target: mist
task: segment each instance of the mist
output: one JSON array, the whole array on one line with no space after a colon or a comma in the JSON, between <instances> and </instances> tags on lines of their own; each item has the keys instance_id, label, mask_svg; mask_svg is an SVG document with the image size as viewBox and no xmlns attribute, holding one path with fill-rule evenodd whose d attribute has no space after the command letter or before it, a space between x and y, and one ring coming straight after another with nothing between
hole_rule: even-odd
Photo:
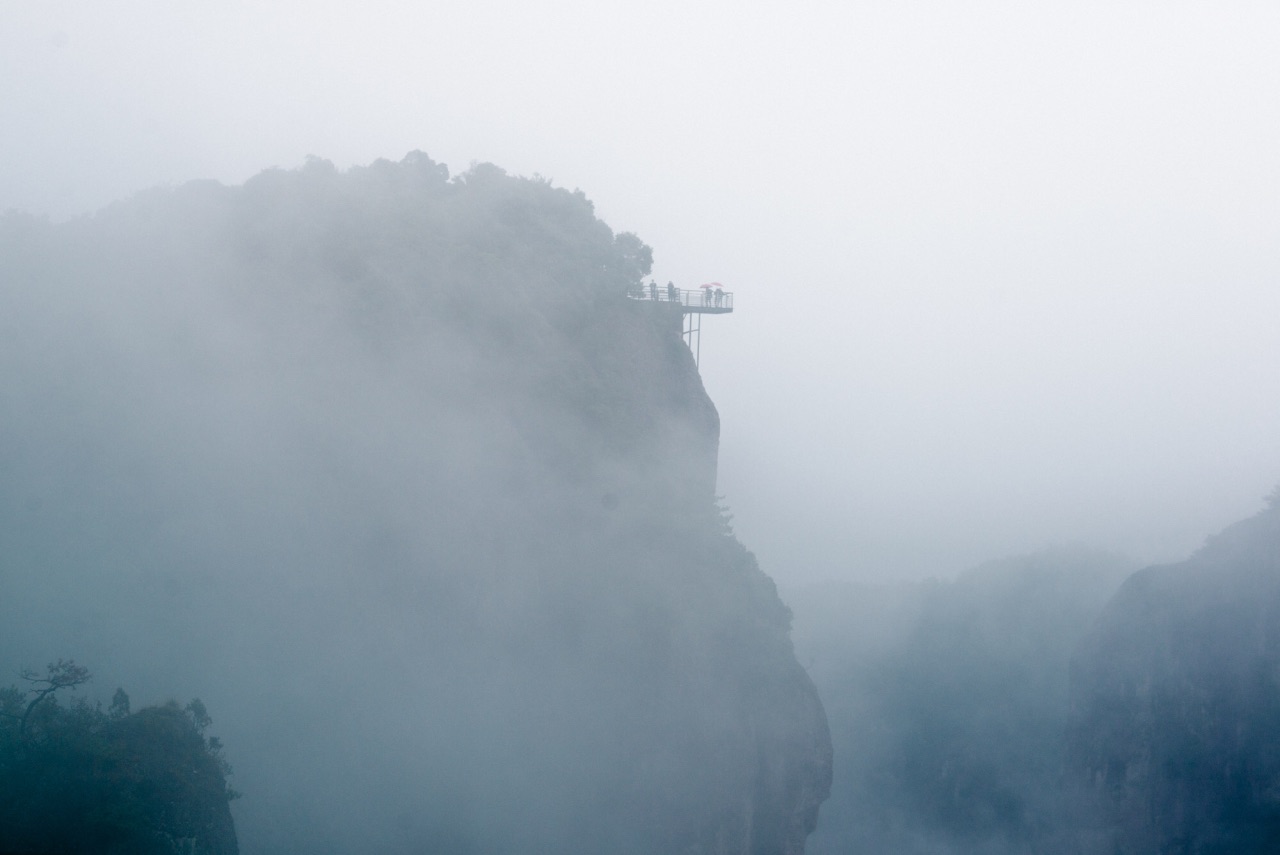
<instances>
[{"instance_id":1,"label":"mist","mask_svg":"<svg viewBox=\"0 0 1280 855\"><path fill-rule=\"evenodd\" d=\"M429 11L394 3L321 13L290 3L215 13L137 2L102 11L82 4L9 4L3 13L0 204L66 218L150 186L205 177L237 184L270 164L292 168L314 153L343 168L421 148L459 173L476 160L588 190L605 221L655 246L658 280L728 282L740 311L708 331L702 372L726 421L720 485L763 559L780 579L920 577L953 573L993 556L1083 541L1150 561L1175 559L1254 506L1280 473L1275 444L1280 402L1263 372L1278 357L1267 319L1276 315L1277 175L1272 158L1280 123L1270 95L1278 17L1267 4L1186 5L926 4L890 9L868 4L751 5L434 4ZM928 546L902 521L927 522Z\"/></svg>"},{"instance_id":2,"label":"mist","mask_svg":"<svg viewBox=\"0 0 1280 855\"><path fill-rule=\"evenodd\" d=\"M244 851L342 851L435 844L497 852L531 839L643 852L651 826L604 827L627 768L644 768L644 793L682 775L678 732L744 781L745 715L717 690L747 692L758 720L786 721L805 750L781 754L807 795L770 819L795 839L822 798L822 702L830 715L836 777L814 851L858 845L920 851L1005 851L1119 813L1049 783L1097 767L1071 709L1108 692L1100 661L1133 643L1103 617L1145 603L1124 580L1137 568L1195 562L1210 535L1255 515L1280 477L1278 184L1280 11L1266 4L845 4L387 3L325 10L290 2L214 10L135 0L107 8L73 1L0 8L1 435L4 514L3 641L10 670L71 655L91 662L100 701L118 684L148 702L202 696L226 740L243 800L233 805ZM884 721L934 721L934 710L907 690L937 677L939 637L957 644L979 708L1008 698L986 667L1048 689L1008 721L1036 747L998 767L989 795L1022 786L1000 776L1032 757L1035 798L1016 819L960 830L876 740ZM735 293L734 314L706 318L697 365L669 323L594 302L644 278L691 288L716 280ZM1072 607L1069 626L1000 625L1011 585L1029 614L1053 591ZM720 810L730 797L700 777L669 800ZM413 204L468 188L487 201L424 213ZM989 746L1001 737L942 717L954 744ZM624 698L659 686L633 740ZM665 843L707 834L687 807ZM765 685L787 685L788 712L759 701ZM884 773L897 783L882 803L866 782ZM1000 645L1032 645L1037 655L1001 661ZM716 640L742 632L744 653L727 654ZM1098 684L1072 689L1073 661ZM867 831L876 810L901 825Z\"/></svg>"}]
</instances>

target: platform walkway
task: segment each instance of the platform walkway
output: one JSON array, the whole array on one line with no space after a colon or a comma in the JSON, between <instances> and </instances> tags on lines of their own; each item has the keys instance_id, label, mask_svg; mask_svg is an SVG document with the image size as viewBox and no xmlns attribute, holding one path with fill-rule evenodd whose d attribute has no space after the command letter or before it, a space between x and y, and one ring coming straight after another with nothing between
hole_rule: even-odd
<instances>
[{"instance_id":1,"label":"platform walkway","mask_svg":"<svg viewBox=\"0 0 1280 855\"><path fill-rule=\"evenodd\" d=\"M680 289L673 287L650 285L645 285L630 292L628 296L634 300L679 303L685 314L724 314L733 312L733 293L721 290L717 295L716 289Z\"/></svg>"}]
</instances>

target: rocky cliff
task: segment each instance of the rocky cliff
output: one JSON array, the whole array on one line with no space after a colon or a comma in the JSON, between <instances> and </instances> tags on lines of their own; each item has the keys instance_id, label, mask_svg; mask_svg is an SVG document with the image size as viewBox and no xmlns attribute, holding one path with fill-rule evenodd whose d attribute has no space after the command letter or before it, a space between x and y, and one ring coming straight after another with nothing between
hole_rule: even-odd
<instances>
[{"instance_id":1,"label":"rocky cliff","mask_svg":"<svg viewBox=\"0 0 1280 855\"><path fill-rule=\"evenodd\" d=\"M11 213L0 222L0 394L13 417L0 425L4 600L0 601L0 642L37 660L54 642L117 681L182 691L188 678L215 707L244 798L235 805L243 852L800 852L831 782L830 745L821 703L791 650L788 609L729 528L713 494L719 422L669 308L626 298L648 268L650 250L631 235L613 235L584 197L484 165L456 177L421 154L342 173L318 160L297 171L269 171L236 188L204 182L148 193L83 219L56 225Z\"/></svg>"},{"instance_id":2,"label":"rocky cliff","mask_svg":"<svg viewBox=\"0 0 1280 855\"><path fill-rule=\"evenodd\" d=\"M1280 504L1273 499L1269 509L1214 536L1199 553L1181 564L1152 567L1131 576L1116 595L1073 661L1071 725L1068 736L1068 775L1075 789L1086 851L1150 853L1264 853L1280 849Z\"/></svg>"}]
</instances>

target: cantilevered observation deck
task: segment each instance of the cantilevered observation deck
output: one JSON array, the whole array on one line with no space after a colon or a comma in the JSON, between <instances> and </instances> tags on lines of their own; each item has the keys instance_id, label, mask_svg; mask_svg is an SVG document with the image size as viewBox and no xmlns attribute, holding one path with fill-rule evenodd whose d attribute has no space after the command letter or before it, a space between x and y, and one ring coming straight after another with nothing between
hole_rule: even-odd
<instances>
[{"instance_id":1,"label":"cantilevered observation deck","mask_svg":"<svg viewBox=\"0 0 1280 855\"><path fill-rule=\"evenodd\" d=\"M633 290L629 295L633 299L642 301L679 304L683 318L683 336L695 357L695 364L700 364L700 346L701 316L705 314L731 314L734 309L733 293L725 290L717 283L710 283L695 289L679 289L673 285L661 286L651 283Z\"/></svg>"}]
</instances>

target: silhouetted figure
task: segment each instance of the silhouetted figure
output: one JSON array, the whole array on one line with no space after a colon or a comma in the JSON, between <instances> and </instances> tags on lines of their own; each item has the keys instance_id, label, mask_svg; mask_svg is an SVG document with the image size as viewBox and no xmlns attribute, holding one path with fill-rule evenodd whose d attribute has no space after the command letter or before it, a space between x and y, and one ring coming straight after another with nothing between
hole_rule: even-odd
<instances>
[{"instance_id":1,"label":"silhouetted figure","mask_svg":"<svg viewBox=\"0 0 1280 855\"><path fill-rule=\"evenodd\" d=\"M721 308L724 296L724 292L721 287L717 287L714 292L714 305Z\"/></svg>"},{"instance_id":2,"label":"silhouetted figure","mask_svg":"<svg viewBox=\"0 0 1280 855\"><path fill-rule=\"evenodd\" d=\"M670 280L667 284L667 293L669 301L679 302L679 296L678 291L674 285Z\"/></svg>"},{"instance_id":3,"label":"silhouetted figure","mask_svg":"<svg viewBox=\"0 0 1280 855\"><path fill-rule=\"evenodd\" d=\"M651 280L649 284L650 294L652 300L657 301L658 299L658 291L657 286L655 281Z\"/></svg>"}]
</instances>

